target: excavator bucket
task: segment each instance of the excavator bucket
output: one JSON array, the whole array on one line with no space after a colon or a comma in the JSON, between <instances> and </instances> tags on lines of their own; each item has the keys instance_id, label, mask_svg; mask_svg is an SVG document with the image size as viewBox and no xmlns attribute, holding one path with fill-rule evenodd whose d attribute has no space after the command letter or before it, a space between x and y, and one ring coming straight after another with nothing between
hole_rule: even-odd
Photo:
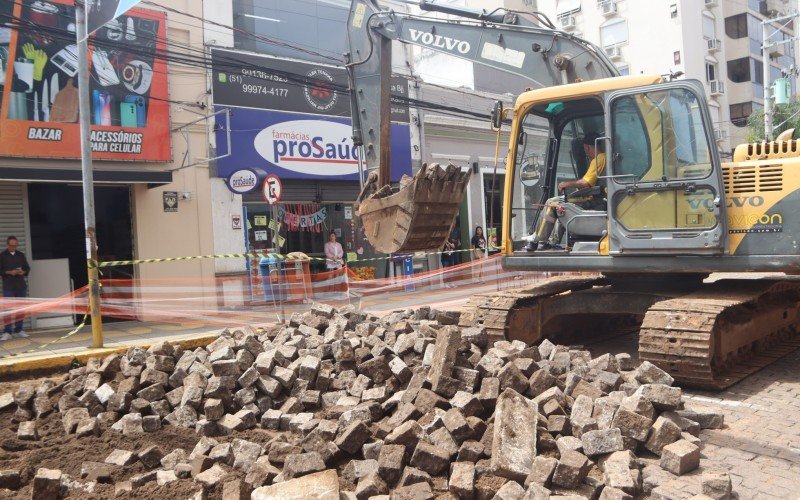
<instances>
[{"instance_id":1,"label":"excavator bucket","mask_svg":"<svg viewBox=\"0 0 800 500\"><path fill-rule=\"evenodd\" d=\"M357 210L364 224L367 238L377 251L385 253L401 253L421 251L440 250L450 233L470 176L470 171L462 172L457 166L450 165L444 170L437 164L429 166L424 165L413 178L405 176L401 181L399 191L393 192L389 186L385 186L359 204Z\"/></svg>"}]
</instances>

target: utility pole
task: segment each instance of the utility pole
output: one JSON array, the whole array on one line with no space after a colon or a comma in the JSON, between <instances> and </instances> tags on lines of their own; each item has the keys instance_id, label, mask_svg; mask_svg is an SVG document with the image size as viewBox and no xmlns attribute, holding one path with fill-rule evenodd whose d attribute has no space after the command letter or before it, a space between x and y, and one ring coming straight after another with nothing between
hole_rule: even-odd
<instances>
[{"instance_id":1,"label":"utility pole","mask_svg":"<svg viewBox=\"0 0 800 500\"><path fill-rule=\"evenodd\" d=\"M774 18L769 18L765 19L761 22L762 30L762 45L763 71L764 99L764 123L765 139L767 142L772 141L774 132L773 127L773 114L772 91L770 79L770 71L771 67L768 50L774 46L783 45L789 43L793 43L796 37L785 40L773 42L769 42L769 38L780 32L780 28L776 29L771 35L768 35L768 29L771 24L777 22L786 21L781 27L785 26L793 19L799 16L797 10L794 13Z\"/></svg>"},{"instance_id":2,"label":"utility pole","mask_svg":"<svg viewBox=\"0 0 800 500\"><path fill-rule=\"evenodd\" d=\"M85 1L75 1L76 28L78 56L79 126L80 124L83 205L86 241L89 304L92 332L92 348L103 348L102 319L100 309L100 291L99 274L96 265L98 259L97 252L97 246L93 182L92 151L90 121L90 104L88 54L88 41L86 20Z\"/></svg>"},{"instance_id":3,"label":"utility pole","mask_svg":"<svg viewBox=\"0 0 800 500\"><path fill-rule=\"evenodd\" d=\"M765 19L762 23L762 39L763 75L764 97L764 123L765 139L768 143L773 137L772 109L771 90L769 83L770 75L770 60L768 50L771 46L768 42L768 35L767 35L769 20Z\"/></svg>"}]
</instances>

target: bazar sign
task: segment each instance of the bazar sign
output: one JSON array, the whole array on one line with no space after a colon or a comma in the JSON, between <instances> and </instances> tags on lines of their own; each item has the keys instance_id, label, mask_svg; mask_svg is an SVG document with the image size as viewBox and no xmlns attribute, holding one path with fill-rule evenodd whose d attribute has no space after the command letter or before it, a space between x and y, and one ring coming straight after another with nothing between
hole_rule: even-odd
<instances>
[{"instance_id":1,"label":"bazar sign","mask_svg":"<svg viewBox=\"0 0 800 500\"><path fill-rule=\"evenodd\" d=\"M88 17L105 22L90 38L89 84L92 157L97 160L168 161L172 160L166 54L166 13L136 8L119 16L135 2L128 0L87 2ZM49 1L0 2L0 14L45 29L10 29L6 44L7 56L0 57L0 91L5 85L5 91L0 93L0 156L34 158L79 159L81 155L78 88L78 59L75 35L62 26L69 19L75 20L74 0L47 0ZM46 31L64 31L63 36L53 36Z\"/></svg>"},{"instance_id":2,"label":"bazar sign","mask_svg":"<svg viewBox=\"0 0 800 500\"><path fill-rule=\"evenodd\" d=\"M354 174L358 172L358 152L351 139L352 130L350 126L336 122L308 119L310 120L295 120L275 124L262 130L255 138L254 145L257 152L267 161L281 168L300 173L327 176L334 176Z\"/></svg>"}]
</instances>

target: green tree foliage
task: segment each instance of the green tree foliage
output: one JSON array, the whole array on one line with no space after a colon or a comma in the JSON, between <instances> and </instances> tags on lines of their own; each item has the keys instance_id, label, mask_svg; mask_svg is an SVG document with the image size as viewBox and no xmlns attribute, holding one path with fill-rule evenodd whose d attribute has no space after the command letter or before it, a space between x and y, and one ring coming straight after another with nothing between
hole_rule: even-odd
<instances>
[{"instance_id":1,"label":"green tree foliage","mask_svg":"<svg viewBox=\"0 0 800 500\"><path fill-rule=\"evenodd\" d=\"M773 117L773 123L774 127L773 138L785 130L793 128L795 129L794 137L797 138L800 133L800 101L794 100L787 104L775 106ZM764 124L764 111L760 109L752 113L747 119L748 133L747 142L760 142L765 139Z\"/></svg>"}]
</instances>

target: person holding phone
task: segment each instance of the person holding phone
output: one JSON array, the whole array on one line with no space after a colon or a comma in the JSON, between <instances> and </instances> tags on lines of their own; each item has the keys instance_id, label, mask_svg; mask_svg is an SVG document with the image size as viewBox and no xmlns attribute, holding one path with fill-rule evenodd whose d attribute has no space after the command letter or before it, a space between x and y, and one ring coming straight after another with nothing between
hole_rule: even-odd
<instances>
[{"instance_id":1,"label":"person holding phone","mask_svg":"<svg viewBox=\"0 0 800 500\"><path fill-rule=\"evenodd\" d=\"M3 297L26 297L27 293L27 284L25 278L30 273L30 267L24 254L17 249L19 244L18 239L14 236L7 236L7 249L0 254L0 275L2 279ZM19 316L15 318L12 316L11 321L5 325L4 332L0 337L0 341L10 339L14 336L21 337L29 337L23 330L23 317Z\"/></svg>"}]
</instances>

